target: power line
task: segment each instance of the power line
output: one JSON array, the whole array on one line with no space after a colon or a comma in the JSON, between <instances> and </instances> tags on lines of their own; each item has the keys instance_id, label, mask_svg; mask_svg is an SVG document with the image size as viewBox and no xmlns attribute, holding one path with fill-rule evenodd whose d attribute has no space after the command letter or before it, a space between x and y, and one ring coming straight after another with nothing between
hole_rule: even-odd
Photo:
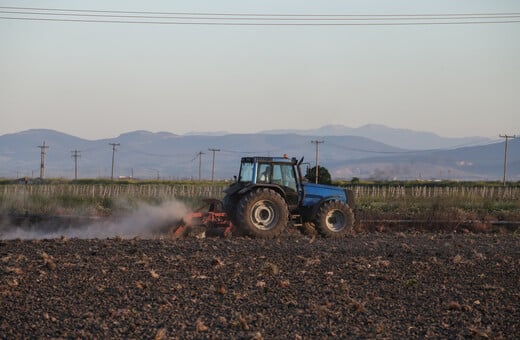
<instances>
[{"instance_id":1,"label":"power line","mask_svg":"<svg viewBox=\"0 0 520 340\"><path fill-rule=\"evenodd\" d=\"M260 23L256 22L248 23L226 22L189 22L167 21L148 21L114 20L98 20L76 19L39 18L33 17L10 17L0 16L0 19L9 20L36 21L65 22L99 23L130 24L146 24L169 25L197 25L201 26L205 25L214 26L414 26L437 25L454 25L477 24L501 24L520 23L520 20L486 21L464 21L457 22L453 21L439 22L390 22L368 23L354 23L350 22L332 23Z\"/></svg>"},{"instance_id":2,"label":"power line","mask_svg":"<svg viewBox=\"0 0 520 340\"><path fill-rule=\"evenodd\" d=\"M242 16L263 17L267 16L278 17L412 17L435 17L442 16L446 17L463 16L477 16L488 15L493 16L516 15L520 15L520 12L513 12L471 13L436 13L430 14L418 13L396 14L305 14L283 13L248 13L214 12L167 12L161 11L157 12L151 11L132 11L110 10L99 10L77 9L29 7L0 6L0 9L25 10L53 11L72 12L103 13L137 14L162 15L189 15L212 16Z\"/></svg>"},{"instance_id":3,"label":"power line","mask_svg":"<svg viewBox=\"0 0 520 340\"><path fill-rule=\"evenodd\" d=\"M76 9L0 6L0 13L20 15L25 16L2 16L0 19L17 20L99 23L150 24L177 25L215 25L238 26L385 26L408 25L483 24L512 23L520 23L520 13L516 12L488 13L476 13L392 14L293 14L243 13L193 12L162 12Z\"/></svg>"},{"instance_id":4,"label":"power line","mask_svg":"<svg viewBox=\"0 0 520 340\"><path fill-rule=\"evenodd\" d=\"M125 150L130 151L133 153L140 154L152 157L163 158L182 157L189 157L193 154L186 154L188 153L182 154L183 153L167 154L161 154L148 152L140 150L135 148L129 147L125 147Z\"/></svg>"},{"instance_id":5,"label":"power line","mask_svg":"<svg viewBox=\"0 0 520 340\"><path fill-rule=\"evenodd\" d=\"M328 145L336 148L345 149L353 151L366 153L383 154L415 154L419 152L431 152L446 151L467 146L478 146L487 145L496 141L494 141L485 144L479 143L470 143L441 148L429 149L408 150L392 151L383 151L371 150L360 148L356 148L348 146L332 143L331 144L329 140Z\"/></svg>"},{"instance_id":6,"label":"power line","mask_svg":"<svg viewBox=\"0 0 520 340\"><path fill-rule=\"evenodd\" d=\"M328 145L342 149L346 149L352 151L368 153L383 154L405 154L416 153L420 151L433 151L442 150L442 149L420 150L414 150L392 151L380 151L357 148L346 146L328 142Z\"/></svg>"},{"instance_id":7,"label":"power line","mask_svg":"<svg viewBox=\"0 0 520 340\"><path fill-rule=\"evenodd\" d=\"M140 15L130 14L135 12L120 12L129 14L96 14L100 11L74 11L80 13L57 13L22 11L12 11L0 10L0 13L11 14L22 14L35 15L58 16L87 17L110 18L154 19L174 19L213 20L248 20L297 21L344 21L395 20L419 20L417 19L439 20L456 19L456 20L479 19L489 19L520 18L520 13L488 14L432 15L425 14L421 15L296 15L257 15L239 14L235 15L227 14L201 14L179 13L171 15L166 13L159 15ZM117 12L106 11L102 13L121 13Z\"/></svg>"}]
</instances>

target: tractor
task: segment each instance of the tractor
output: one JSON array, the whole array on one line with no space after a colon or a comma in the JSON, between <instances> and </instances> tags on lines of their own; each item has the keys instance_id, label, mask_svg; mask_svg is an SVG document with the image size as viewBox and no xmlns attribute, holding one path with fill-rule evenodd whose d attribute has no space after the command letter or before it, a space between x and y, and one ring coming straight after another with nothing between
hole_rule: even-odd
<instances>
[{"instance_id":1,"label":"tractor","mask_svg":"<svg viewBox=\"0 0 520 340\"><path fill-rule=\"evenodd\" d=\"M335 238L343 237L351 232L354 222L354 197L351 190L325 185L310 183L302 176L301 167L303 159L285 157L242 157L239 174L234 183L224 190L225 196L222 201L214 200L207 200L209 207L208 212L203 213L199 211L195 212L184 218L183 225L175 231L175 235L183 233L186 227L198 225L209 229L213 227L224 227L226 236L234 227L240 233L256 238L270 239L278 237L291 224L296 227L301 227L305 230L315 230L324 237Z\"/></svg>"}]
</instances>

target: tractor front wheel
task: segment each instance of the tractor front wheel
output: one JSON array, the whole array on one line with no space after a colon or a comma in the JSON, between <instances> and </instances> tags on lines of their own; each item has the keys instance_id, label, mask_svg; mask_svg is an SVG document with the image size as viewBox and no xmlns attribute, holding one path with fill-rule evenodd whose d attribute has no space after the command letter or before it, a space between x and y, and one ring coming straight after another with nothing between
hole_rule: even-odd
<instances>
[{"instance_id":1,"label":"tractor front wheel","mask_svg":"<svg viewBox=\"0 0 520 340\"><path fill-rule=\"evenodd\" d=\"M280 194L270 189L262 188L250 192L243 196L240 200L236 210L236 221L238 225L247 235L258 238L270 239L279 236L287 226L289 214L287 204Z\"/></svg>"},{"instance_id":2,"label":"tractor front wheel","mask_svg":"<svg viewBox=\"0 0 520 340\"><path fill-rule=\"evenodd\" d=\"M354 223L354 215L351 208L346 203L339 201L330 201L323 204L319 209L316 215L316 220L315 224L318 231L323 236L331 238L339 238L344 237L352 231Z\"/></svg>"}]
</instances>

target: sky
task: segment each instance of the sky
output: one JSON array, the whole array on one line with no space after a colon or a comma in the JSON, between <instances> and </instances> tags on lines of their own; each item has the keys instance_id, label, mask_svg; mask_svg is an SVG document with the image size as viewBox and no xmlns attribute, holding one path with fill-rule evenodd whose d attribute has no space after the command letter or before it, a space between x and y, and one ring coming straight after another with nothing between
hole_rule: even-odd
<instances>
[{"instance_id":1,"label":"sky","mask_svg":"<svg viewBox=\"0 0 520 340\"><path fill-rule=\"evenodd\" d=\"M432 132L447 137L483 136L496 138L500 134L520 134L520 22L510 23L413 25L387 25L408 20L394 20L396 15L411 15L504 13L513 15L507 20L520 21L520 1L491 0L379 1L242 0L200 1L153 0L147 1L46 1L0 0L0 59L0 135L41 128L51 129L88 139L113 138L123 133L136 130L182 134L193 132L217 132L248 133L274 129L310 129L332 124L358 127L367 124L382 124L390 127ZM181 12L196 16L200 13L226 14L264 14L305 15L363 15L389 15L384 25L251 25L149 24L5 19L5 17L43 17L9 12L24 11L4 7L137 12ZM53 18L103 20L103 17L47 16ZM298 22L321 23L330 21L307 20ZM133 19L111 17L112 22ZM375 23L371 21L357 20L348 23ZM498 21L494 17L477 21ZM150 21L161 21L173 19L143 19ZM262 21L242 20L247 23Z\"/></svg>"}]
</instances>

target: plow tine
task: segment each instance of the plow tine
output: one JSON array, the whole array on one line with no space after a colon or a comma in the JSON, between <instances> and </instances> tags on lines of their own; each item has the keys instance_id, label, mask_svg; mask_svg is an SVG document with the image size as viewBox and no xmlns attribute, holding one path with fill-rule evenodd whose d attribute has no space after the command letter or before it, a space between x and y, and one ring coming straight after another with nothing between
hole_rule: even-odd
<instances>
[{"instance_id":1,"label":"plow tine","mask_svg":"<svg viewBox=\"0 0 520 340\"><path fill-rule=\"evenodd\" d=\"M224 237L227 238L231 237L232 233L233 225L232 226L231 222L229 226L225 228L224 233Z\"/></svg>"},{"instance_id":2,"label":"plow tine","mask_svg":"<svg viewBox=\"0 0 520 340\"><path fill-rule=\"evenodd\" d=\"M213 199L208 199L204 201L209 206L208 211L204 212L200 208L184 216L181 223L174 229L170 231L172 239L183 239L191 234L197 237L223 237L227 238L231 236L232 232L233 226L226 213L222 211L222 204L219 200Z\"/></svg>"},{"instance_id":3,"label":"plow tine","mask_svg":"<svg viewBox=\"0 0 520 340\"><path fill-rule=\"evenodd\" d=\"M172 239L178 239L185 238L189 233L189 227L182 225L181 224L172 234Z\"/></svg>"}]
</instances>

